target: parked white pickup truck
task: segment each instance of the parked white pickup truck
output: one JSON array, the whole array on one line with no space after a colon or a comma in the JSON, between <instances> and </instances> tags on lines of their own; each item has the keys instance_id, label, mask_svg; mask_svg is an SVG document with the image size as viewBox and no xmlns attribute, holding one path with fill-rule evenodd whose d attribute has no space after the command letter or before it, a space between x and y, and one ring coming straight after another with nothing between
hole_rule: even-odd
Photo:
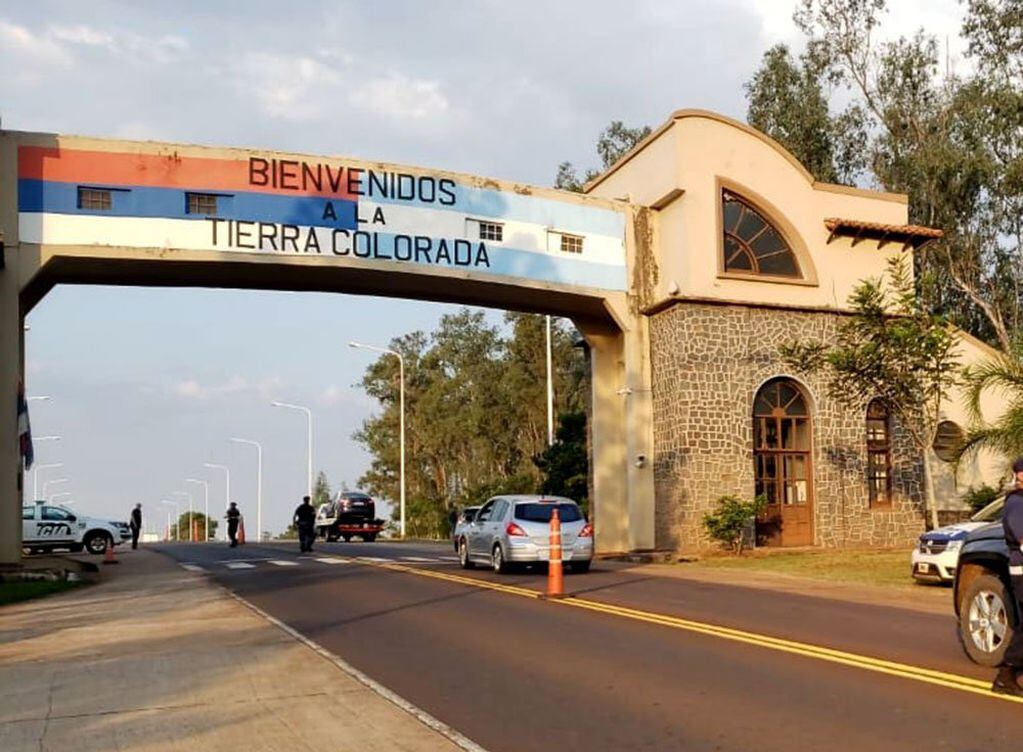
<instances>
[{"instance_id":1,"label":"parked white pickup truck","mask_svg":"<svg viewBox=\"0 0 1023 752\"><path fill-rule=\"evenodd\" d=\"M83 549L93 554L102 554L106 549L108 542L117 545L130 539L130 530L127 523L105 520L81 515L58 505L38 501L33 504L23 506L23 548L32 552L66 549L77 552Z\"/></svg>"}]
</instances>

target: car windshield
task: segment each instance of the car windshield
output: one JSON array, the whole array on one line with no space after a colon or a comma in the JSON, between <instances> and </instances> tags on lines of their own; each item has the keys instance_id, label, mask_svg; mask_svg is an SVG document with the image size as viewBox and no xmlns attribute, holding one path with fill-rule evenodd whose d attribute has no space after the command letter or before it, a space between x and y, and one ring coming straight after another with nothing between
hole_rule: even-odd
<instances>
[{"instance_id":1,"label":"car windshield","mask_svg":"<svg viewBox=\"0 0 1023 752\"><path fill-rule=\"evenodd\" d=\"M477 512L479 511L478 508L473 508L464 510L461 515L461 521L467 523L472 522L475 518Z\"/></svg>"},{"instance_id":2,"label":"car windshield","mask_svg":"<svg viewBox=\"0 0 1023 752\"><path fill-rule=\"evenodd\" d=\"M994 522L1001 518L1005 500L1004 495L993 501L974 514L970 519L974 522Z\"/></svg>"},{"instance_id":3,"label":"car windshield","mask_svg":"<svg viewBox=\"0 0 1023 752\"><path fill-rule=\"evenodd\" d=\"M515 519L532 522L549 522L554 508L558 509L560 521L565 522L574 522L582 519L581 509L575 503L565 502L560 503L538 502L529 502L516 504L514 515Z\"/></svg>"}]
</instances>

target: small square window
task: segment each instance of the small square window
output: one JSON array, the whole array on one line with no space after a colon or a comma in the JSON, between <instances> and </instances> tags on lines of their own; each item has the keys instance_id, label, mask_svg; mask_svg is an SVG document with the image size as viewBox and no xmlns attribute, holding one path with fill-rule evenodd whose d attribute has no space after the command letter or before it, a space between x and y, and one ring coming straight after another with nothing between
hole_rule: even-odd
<instances>
[{"instance_id":1,"label":"small square window","mask_svg":"<svg viewBox=\"0 0 1023 752\"><path fill-rule=\"evenodd\" d=\"M498 223L479 221L479 239L499 242L503 242L503 225Z\"/></svg>"},{"instance_id":2,"label":"small square window","mask_svg":"<svg viewBox=\"0 0 1023 752\"><path fill-rule=\"evenodd\" d=\"M78 208L81 209L99 211L110 211L112 207L111 191L107 189L103 189L80 187L78 189Z\"/></svg>"},{"instance_id":3,"label":"small square window","mask_svg":"<svg viewBox=\"0 0 1023 752\"><path fill-rule=\"evenodd\" d=\"M218 197L216 194L196 193L190 192L186 194L187 198L187 213L211 216L217 215L217 201Z\"/></svg>"},{"instance_id":4,"label":"small square window","mask_svg":"<svg viewBox=\"0 0 1023 752\"><path fill-rule=\"evenodd\" d=\"M584 237L575 235L562 234L560 240L560 250L563 252L581 254L583 251L583 243Z\"/></svg>"}]
</instances>

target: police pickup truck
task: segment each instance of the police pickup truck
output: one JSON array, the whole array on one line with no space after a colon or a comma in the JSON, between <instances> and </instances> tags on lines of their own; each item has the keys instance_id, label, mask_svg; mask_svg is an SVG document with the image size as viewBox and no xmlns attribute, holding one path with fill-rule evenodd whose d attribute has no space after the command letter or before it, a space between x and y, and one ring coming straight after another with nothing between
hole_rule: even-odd
<instances>
[{"instance_id":1,"label":"police pickup truck","mask_svg":"<svg viewBox=\"0 0 1023 752\"><path fill-rule=\"evenodd\" d=\"M109 543L117 545L130 539L131 533L127 523L106 520L84 516L58 505L38 501L33 504L23 506L23 522L22 545L29 553L65 549L75 552L85 550L93 554L102 554Z\"/></svg>"}]
</instances>

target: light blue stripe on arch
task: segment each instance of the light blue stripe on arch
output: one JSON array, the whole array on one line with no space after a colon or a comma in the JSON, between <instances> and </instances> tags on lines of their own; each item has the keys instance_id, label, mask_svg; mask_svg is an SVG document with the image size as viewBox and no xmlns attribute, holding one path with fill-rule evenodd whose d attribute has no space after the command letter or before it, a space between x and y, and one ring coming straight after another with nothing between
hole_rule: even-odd
<instances>
[{"instance_id":1,"label":"light blue stripe on arch","mask_svg":"<svg viewBox=\"0 0 1023 752\"><path fill-rule=\"evenodd\" d=\"M416 200L389 199L378 195L363 195L361 200L387 204L405 205L458 212L468 217L528 223L581 235L592 234L624 239L625 229L625 214L616 210L507 191L479 188L456 184L454 191L457 201L452 205L444 205L438 202L429 203Z\"/></svg>"},{"instance_id":2,"label":"light blue stripe on arch","mask_svg":"<svg viewBox=\"0 0 1023 752\"><path fill-rule=\"evenodd\" d=\"M387 233L376 233L378 243L376 256L352 256L368 261L392 261L467 272L475 272L498 275L537 282L605 290L626 291L626 266L595 263L580 259L508 248L504 246L486 246L489 265L464 265L429 263L419 260L414 256L410 259L395 258L395 235ZM474 240L471 244L474 258L478 242ZM448 247L453 257L452 241L447 239ZM433 249L437 247L438 240L433 238ZM430 262L436 258L434 249Z\"/></svg>"}]
</instances>

